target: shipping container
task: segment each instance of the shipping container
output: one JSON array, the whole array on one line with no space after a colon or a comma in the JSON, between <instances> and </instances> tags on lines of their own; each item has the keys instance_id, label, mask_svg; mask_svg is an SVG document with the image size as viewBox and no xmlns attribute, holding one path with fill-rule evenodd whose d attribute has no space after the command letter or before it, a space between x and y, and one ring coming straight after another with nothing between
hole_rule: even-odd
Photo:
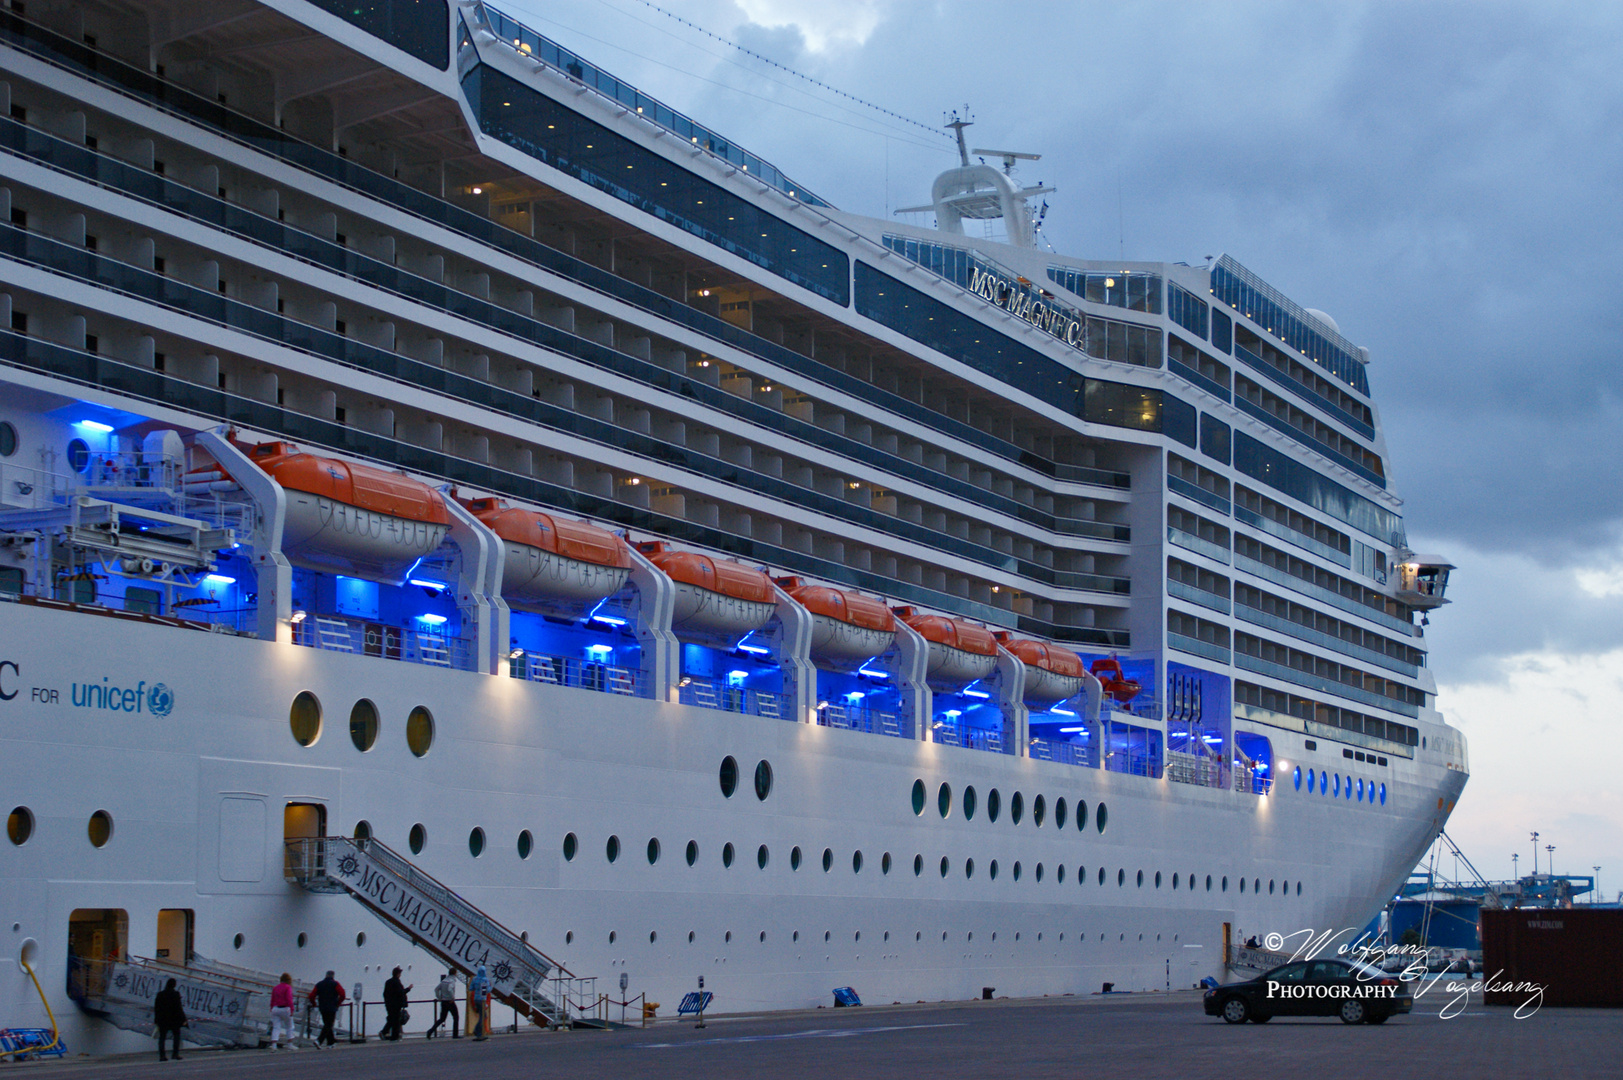
<instances>
[{"instance_id":1,"label":"shipping container","mask_svg":"<svg viewBox=\"0 0 1623 1080\"><path fill-rule=\"evenodd\" d=\"M1550 1006L1623 1006L1623 908L1603 908L1483 910L1480 914L1484 972L1490 981L1484 992L1485 1004L1521 1006L1532 996L1527 989L1505 989L1520 983L1536 983L1543 987L1542 1004Z\"/></svg>"}]
</instances>

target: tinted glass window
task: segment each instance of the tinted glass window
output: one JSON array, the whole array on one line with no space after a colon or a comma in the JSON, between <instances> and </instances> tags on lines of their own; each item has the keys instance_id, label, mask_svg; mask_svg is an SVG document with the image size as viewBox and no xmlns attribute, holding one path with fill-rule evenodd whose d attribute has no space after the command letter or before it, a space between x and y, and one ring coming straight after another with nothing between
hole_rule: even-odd
<instances>
[{"instance_id":1,"label":"tinted glass window","mask_svg":"<svg viewBox=\"0 0 1623 1080\"><path fill-rule=\"evenodd\" d=\"M483 131L586 183L841 305L849 304L849 261L841 251L791 226L753 204L647 150L488 67L479 64L463 79L463 88Z\"/></svg>"},{"instance_id":2,"label":"tinted glass window","mask_svg":"<svg viewBox=\"0 0 1623 1080\"><path fill-rule=\"evenodd\" d=\"M1309 465L1296 461L1241 432L1235 432L1233 440L1234 466L1238 471L1385 542L1402 545L1404 537L1401 518L1313 470Z\"/></svg>"},{"instance_id":3,"label":"tinted glass window","mask_svg":"<svg viewBox=\"0 0 1623 1080\"><path fill-rule=\"evenodd\" d=\"M1200 419L1200 448L1203 453L1225 464L1231 463L1231 429L1228 425L1208 414L1202 413Z\"/></svg>"},{"instance_id":4,"label":"tinted glass window","mask_svg":"<svg viewBox=\"0 0 1623 1080\"><path fill-rule=\"evenodd\" d=\"M441 70L449 68L449 20L446 0L309 0L313 5L350 23L412 56Z\"/></svg>"}]
</instances>

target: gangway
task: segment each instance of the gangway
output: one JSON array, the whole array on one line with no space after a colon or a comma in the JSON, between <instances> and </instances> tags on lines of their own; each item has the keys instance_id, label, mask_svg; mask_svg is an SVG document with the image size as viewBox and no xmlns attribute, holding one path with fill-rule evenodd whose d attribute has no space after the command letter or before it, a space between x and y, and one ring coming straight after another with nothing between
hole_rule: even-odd
<instances>
[{"instance_id":1,"label":"gangway","mask_svg":"<svg viewBox=\"0 0 1623 1080\"><path fill-rule=\"evenodd\" d=\"M470 976L483 964L491 984L493 996L535 1022L556 1028L571 1023L571 1008L581 1011L598 1004L585 986L595 981L580 979L385 844L373 838L321 837L287 841L289 874L304 888L314 893L348 893L390 927L455 970Z\"/></svg>"}]
</instances>

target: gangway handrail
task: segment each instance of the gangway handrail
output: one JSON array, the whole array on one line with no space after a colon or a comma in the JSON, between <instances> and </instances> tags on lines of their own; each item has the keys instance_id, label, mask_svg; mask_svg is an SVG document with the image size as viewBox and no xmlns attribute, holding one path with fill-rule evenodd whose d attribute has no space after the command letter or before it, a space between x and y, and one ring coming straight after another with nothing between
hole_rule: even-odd
<instances>
[{"instance_id":1,"label":"gangway handrail","mask_svg":"<svg viewBox=\"0 0 1623 1080\"><path fill-rule=\"evenodd\" d=\"M529 1013L542 1015L550 1022L559 1023L558 1011L567 1019L567 1000L562 1006L545 996L544 983L578 979L571 971L394 850L375 838L330 836L290 839L285 844L294 857L289 865L296 880L309 889L348 892L390 925L455 969L471 975L477 963L440 944L432 935L399 919L367 891L362 860L369 862L448 914L481 934L486 942L533 969L534 978L515 972L510 987L500 987L505 980L499 972L491 971L493 996L509 1002L519 1001Z\"/></svg>"}]
</instances>

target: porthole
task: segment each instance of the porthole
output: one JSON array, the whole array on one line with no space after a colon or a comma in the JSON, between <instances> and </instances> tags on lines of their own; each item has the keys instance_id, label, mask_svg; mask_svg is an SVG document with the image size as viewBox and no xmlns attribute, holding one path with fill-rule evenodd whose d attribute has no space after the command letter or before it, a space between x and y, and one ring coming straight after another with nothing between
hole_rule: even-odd
<instances>
[{"instance_id":1,"label":"porthole","mask_svg":"<svg viewBox=\"0 0 1623 1080\"><path fill-rule=\"evenodd\" d=\"M1280 891L1282 895L1288 896L1290 892L1290 888L1288 880L1282 879L1280 883Z\"/></svg>"},{"instance_id":2,"label":"porthole","mask_svg":"<svg viewBox=\"0 0 1623 1080\"><path fill-rule=\"evenodd\" d=\"M792 942L798 942L800 935L799 931L795 930L792 934Z\"/></svg>"},{"instance_id":3,"label":"porthole","mask_svg":"<svg viewBox=\"0 0 1623 1080\"><path fill-rule=\"evenodd\" d=\"M925 805L927 794L923 779L916 779L911 791L911 802L915 816L921 815Z\"/></svg>"},{"instance_id":4,"label":"porthole","mask_svg":"<svg viewBox=\"0 0 1623 1080\"><path fill-rule=\"evenodd\" d=\"M413 755L419 758L424 757L432 747L435 733L435 724L432 714L426 707L419 705L413 708L408 716L406 726L406 736L408 748Z\"/></svg>"},{"instance_id":5,"label":"porthole","mask_svg":"<svg viewBox=\"0 0 1623 1080\"><path fill-rule=\"evenodd\" d=\"M1341 790L1341 777L1338 773L1334 778L1332 786L1332 797L1339 797Z\"/></svg>"},{"instance_id":6,"label":"porthole","mask_svg":"<svg viewBox=\"0 0 1623 1080\"><path fill-rule=\"evenodd\" d=\"M654 945L657 941L657 931L650 931L649 936L649 943Z\"/></svg>"},{"instance_id":7,"label":"porthole","mask_svg":"<svg viewBox=\"0 0 1623 1080\"><path fill-rule=\"evenodd\" d=\"M1314 769L1309 768L1307 774L1306 786L1309 794L1313 793L1315 788L1316 776Z\"/></svg>"},{"instance_id":8,"label":"porthole","mask_svg":"<svg viewBox=\"0 0 1623 1080\"><path fill-rule=\"evenodd\" d=\"M1063 830L1067 824L1067 800L1063 797L1056 799L1054 811L1056 829Z\"/></svg>"},{"instance_id":9,"label":"porthole","mask_svg":"<svg viewBox=\"0 0 1623 1080\"><path fill-rule=\"evenodd\" d=\"M833 855L831 849L825 848L821 859L823 871L827 873L831 871L833 862Z\"/></svg>"},{"instance_id":10,"label":"porthole","mask_svg":"<svg viewBox=\"0 0 1623 1080\"><path fill-rule=\"evenodd\" d=\"M719 771L719 782L721 792L725 798L731 798L736 790L738 778L738 766L736 760L731 756L726 756L721 764Z\"/></svg>"},{"instance_id":11,"label":"porthole","mask_svg":"<svg viewBox=\"0 0 1623 1080\"><path fill-rule=\"evenodd\" d=\"M1080 886L1085 886L1087 882L1087 872L1085 866L1079 865L1077 869L1077 881Z\"/></svg>"},{"instance_id":12,"label":"porthole","mask_svg":"<svg viewBox=\"0 0 1623 1080\"><path fill-rule=\"evenodd\" d=\"M1326 794L1329 782L1329 776L1328 772L1321 772L1319 778L1319 793L1322 795Z\"/></svg>"},{"instance_id":13,"label":"porthole","mask_svg":"<svg viewBox=\"0 0 1623 1080\"><path fill-rule=\"evenodd\" d=\"M863 853L859 850L853 851L852 862L852 873L860 873L863 867L864 862Z\"/></svg>"},{"instance_id":14,"label":"porthole","mask_svg":"<svg viewBox=\"0 0 1623 1080\"><path fill-rule=\"evenodd\" d=\"M1046 818L1046 801L1044 795L1040 794L1034 798L1032 806L1032 818L1033 826L1040 828L1043 824Z\"/></svg>"},{"instance_id":15,"label":"porthole","mask_svg":"<svg viewBox=\"0 0 1623 1080\"><path fill-rule=\"evenodd\" d=\"M922 931L916 931L915 936L915 941L919 943L922 939Z\"/></svg>"},{"instance_id":16,"label":"porthole","mask_svg":"<svg viewBox=\"0 0 1623 1080\"><path fill-rule=\"evenodd\" d=\"M566 861L572 861L576 854L578 849L578 841L576 836L573 832L567 834L563 840L562 851Z\"/></svg>"},{"instance_id":17,"label":"porthole","mask_svg":"<svg viewBox=\"0 0 1623 1080\"><path fill-rule=\"evenodd\" d=\"M1097 875L1097 883L1101 886L1105 885L1107 874L1105 867L1101 866L1098 870Z\"/></svg>"},{"instance_id":18,"label":"porthole","mask_svg":"<svg viewBox=\"0 0 1623 1080\"><path fill-rule=\"evenodd\" d=\"M1295 790L1300 791L1302 784L1302 770L1300 766L1296 766L1293 771L1293 783Z\"/></svg>"},{"instance_id":19,"label":"porthole","mask_svg":"<svg viewBox=\"0 0 1623 1080\"><path fill-rule=\"evenodd\" d=\"M78 438L74 438L67 443L66 450L66 456L71 468L77 472L83 472L88 468L91 456L89 447L85 440Z\"/></svg>"},{"instance_id":20,"label":"porthole","mask_svg":"<svg viewBox=\"0 0 1623 1080\"><path fill-rule=\"evenodd\" d=\"M1044 865L1040 862L1036 865L1034 873L1036 882L1041 883L1044 878Z\"/></svg>"},{"instance_id":21,"label":"porthole","mask_svg":"<svg viewBox=\"0 0 1623 1080\"><path fill-rule=\"evenodd\" d=\"M734 860L735 854L735 850L734 845L730 842L726 842L722 850L722 860L724 868L730 868Z\"/></svg>"},{"instance_id":22,"label":"porthole","mask_svg":"<svg viewBox=\"0 0 1623 1080\"><path fill-rule=\"evenodd\" d=\"M1344 777L1344 794L1347 799L1351 800L1353 792L1353 782L1351 777Z\"/></svg>"},{"instance_id":23,"label":"porthole","mask_svg":"<svg viewBox=\"0 0 1623 1080\"><path fill-rule=\"evenodd\" d=\"M518 836L517 841L517 851L518 855L521 860L527 860L531 855L533 847L533 836L529 830L522 830Z\"/></svg>"},{"instance_id":24,"label":"porthole","mask_svg":"<svg viewBox=\"0 0 1623 1080\"><path fill-rule=\"evenodd\" d=\"M420 855L426 846L426 827L420 823L416 823L410 829L408 835L408 847L413 855Z\"/></svg>"},{"instance_id":25,"label":"porthole","mask_svg":"<svg viewBox=\"0 0 1623 1080\"><path fill-rule=\"evenodd\" d=\"M769 762L763 759L757 765L754 775L754 789L758 800L763 801L770 795L773 783L773 772Z\"/></svg>"},{"instance_id":26,"label":"porthole","mask_svg":"<svg viewBox=\"0 0 1623 1080\"><path fill-rule=\"evenodd\" d=\"M1379 789L1379 799L1380 805L1385 806L1387 799L1387 791L1385 783L1381 782Z\"/></svg>"},{"instance_id":27,"label":"porthole","mask_svg":"<svg viewBox=\"0 0 1623 1080\"><path fill-rule=\"evenodd\" d=\"M883 933L883 940L888 942L890 938L890 933L888 930Z\"/></svg>"},{"instance_id":28,"label":"porthole","mask_svg":"<svg viewBox=\"0 0 1623 1080\"><path fill-rule=\"evenodd\" d=\"M732 937L732 933L730 930L724 933L724 943L730 944Z\"/></svg>"},{"instance_id":29,"label":"porthole","mask_svg":"<svg viewBox=\"0 0 1623 1080\"><path fill-rule=\"evenodd\" d=\"M289 718L291 733L298 744L305 747L313 746L320 738L322 723L322 710L318 699L310 691L301 691L294 699L290 708Z\"/></svg>"},{"instance_id":30,"label":"porthole","mask_svg":"<svg viewBox=\"0 0 1623 1080\"><path fill-rule=\"evenodd\" d=\"M965 820L972 820L977 810L977 794L974 786L966 786L962 798L962 809Z\"/></svg>"},{"instance_id":31,"label":"porthole","mask_svg":"<svg viewBox=\"0 0 1623 1080\"><path fill-rule=\"evenodd\" d=\"M566 945L572 944L575 936L573 931L567 931L565 939Z\"/></svg>"},{"instance_id":32,"label":"porthole","mask_svg":"<svg viewBox=\"0 0 1623 1080\"><path fill-rule=\"evenodd\" d=\"M609 943L612 945L617 941L617 931L610 931L608 938Z\"/></svg>"},{"instance_id":33,"label":"porthole","mask_svg":"<svg viewBox=\"0 0 1623 1080\"><path fill-rule=\"evenodd\" d=\"M888 851L882 854L881 865L881 869L882 875L889 875L892 865L892 856Z\"/></svg>"},{"instance_id":34,"label":"porthole","mask_svg":"<svg viewBox=\"0 0 1623 1080\"><path fill-rule=\"evenodd\" d=\"M1013 880L1018 882L1022 875L1022 866L1021 862L1017 860L1014 863L1011 871Z\"/></svg>"},{"instance_id":35,"label":"porthole","mask_svg":"<svg viewBox=\"0 0 1623 1080\"><path fill-rule=\"evenodd\" d=\"M649 865L654 865L658 862L661 852L661 846L658 838L650 838L647 844L646 851L646 857Z\"/></svg>"},{"instance_id":36,"label":"porthole","mask_svg":"<svg viewBox=\"0 0 1623 1080\"><path fill-rule=\"evenodd\" d=\"M1118 868L1118 887L1124 887L1125 883L1125 872L1124 868Z\"/></svg>"},{"instance_id":37,"label":"porthole","mask_svg":"<svg viewBox=\"0 0 1623 1080\"><path fill-rule=\"evenodd\" d=\"M366 940L366 936L365 932L358 932L356 936L356 947L364 947Z\"/></svg>"},{"instance_id":38,"label":"porthole","mask_svg":"<svg viewBox=\"0 0 1623 1080\"><path fill-rule=\"evenodd\" d=\"M1021 822L1024 811L1024 802L1023 795L1017 791L1010 797L1010 816L1011 824L1017 825Z\"/></svg>"},{"instance_id":39,"label":"porthole","mask_svg":"<svg viewBox=\"0 0 1623 1080\"><path fill-rule=\"evenodd\" d=\"M764 930L759 932L758 939L759 943L764 943L766 938L766 933Z\"/></svg>"},{"instance_id":40,"label":"porthole","mask_svg":"<svg viewBox=\"0 0 1623 1080\"><path fill-rule=\"evenodd\" d=\"M1209 892L1212 890L1213 880L1212 876L1208 874L1205 878L1205 891Z\"/></svg>"},{"instance_id":41,"label":"porthole","mask_svg":"<svg viewBox=\"0 0 1623 1080\"><path fill-rule=\"evenodd\" d=\"M1175 872L1172 878L1171 886L1174 891L1178 890L1180 883L1180 875Z\"/></svg>"},{"instance_id":42,"label":"porthole","mask_svg":"<svg viewBox=\"0 0 1623 1080\"><path fill-rule=\"evenodd\" d=\"M1247 890L1247 881L1242 877L1239 882L1239 890L1241 894L1245 894Z\"/></svg>"},{"instance_id":43,"label":"porthole","mask_svg":"<svg viewBox=\"0 0 1623 1080\"><path fill-rule=\"evenodd\" d=\"M483 854L485 843L485 834L482 828L474 827L468 837L468 848L471 856L476 858Z\"/></svg>"},{"instance_id":44,"label":"porthole","mask_svg":"<svg viewBox=\"0 0 1623 1080\"><path fill-rule=\"evenodd\" d=\"M1086 831L1088 820L1088 810L1087 803L1083 800L1078 799L1076 807L1076 815L1075 820L1078 831Z\"/></svg>"},{"instance_id":45,"label":"porthole","mask_svg":"<svg viewBox=\"0 0 1623 1080\"><path fill-rule=\"evenodd\" d=\"M1095 818L1096 827L1099 834L1103 834L1106 830L1108 819L1108 810L1105 804L1101 803L1096 807Z\"/></svg>"},{"instance_id":46,"label":"porthole","mask_svg":"<svg viewBox=\"0 0 1623 1080\"><path fill-rule=\"evenodd\" d=\"M686 846L685 853L685 859L688 866L694 866L699 856L699 848L695 840L689 840Z\"/></svg>"},{"instance_id":47,"label":"porthole","mask_svg":"<svg viewBox=\"0 0 1623 1080\"><path fill-rule=\"evenodd\" d=\"M825 930L824 940L826 944L831 941L831 931Z\"/></svg>"},{"instance_id":48,"label":"porthole","mask_svg":"<svg viewBox=\"0 0 1623 1080\"><path fill-rule=\"evenodd\" d=\"M987 815L989 822L997 822L1001 809L1001 797L999 791L994 788L989 791L986 802Z\"/></svg>"},{"instance_id":49,"label":"porthole","mask_svg":"<svg viewBox=\"0 0 1623 1080\"><path fill-rule=\"evenodd\" d=\"M368 821L363 819L357 822L353 830L354 839L358 842L363 843L371 839L373 832L372 827Z\"/></svg>"},{"instance_id":50,"label":"porthole","mask_svg":"<svg viewBox=\"0 0 1623 1080\"><path fill-rule=\"evenodd\" d=\"M617 835L611 835L606 842L605 850L606 858L609 863L614 863L618 859L620 852L620 841Z\"/></svg>"},{"instance_id":51,"label":"porthole","mask_svg":"<svg viewBox=\"0 0 1623 1080\"><path fill-rule=\"evenodd\" d=\"M1270 895L1273 895L1275 891L1275 882L1271 879L1268 886L1268 891Z\"/></svg>"},{"instance_id":52,"label":"porthole","mask_svg":"<svg viewBox=\"0 0 1623 1080\"><path fill-rule=\"evenodd\" d=\"M1136 876L1136 887L1142 888L1144 881L1144 873L1142 870L1138 870Z\"/></svg>"},{"instance_id":53,"label":"porthole","mask_svg":"<svg viewBox=\"0 0 1623 1080\"><path fill-rule=\"evenodd\" d=\"M802 858L801 848L796 846L791 849L790 861L791 871L797 871L800 869Z\"/></svg>"},{"instance_id":54,"label":"porthole","mask_svg":"<svg viewBox=\"0 0 1623 1080\"><path fill-rule=\"evenodd\" d=\"M921 854L916 854L913 865L913 871L916 877L921 876L923 865L923 859Z\"/></svg>"},{"instance_id":55,"label":"porthole","mask_svg":"<svg viewBox=\"0 0 1623 1080\"><path fill-rule=\"evenodd\" d=\"M243 934L239 933L233 937L233 947L236 951L242 949L245 943L245 938Z\"/></svg>"},{"instance_id":56,"label":"porthole","mask_svg":"<svg viewBox=\"0 0 1623 1080\"><path fill-rule=\"evenodd\" d=\"M1356 782L1357 793L1356 795L1357 801L1362 802L1364 798L1364 781L1362 778L1358 778Z\"/></svg>"},{"instance_id":57,"label":"porthole","mask_svg":"<svg viewBox=\"0 0 1623 1080\"><path fill-rule=\"evenodd\" d=\"M763 844L758 847L757 856L757 861L758 869L763 870L767 868L770 858L768 846Z\"/></svg>"},{"instance_id":58,"label":"porthole","mask_svg":"<svg viewBox=\"0 0 1623 1080\"><path fill-rule=\"evenodd\" d=\"M696 936L695 932L690 930L687 937L688 944L692 944L695 942Z\"/></svg>"},{"instance_id":59,"label":"porthole","mask_svg":"<svg viewBox=\"0 0 1623 1080\"><path fill-rule=\"evenodd\" d=\"M973 858L969 858L965 860L965 875L966 879L973 878L975 867Z\"/></svg>"},{"instance_id":60,"label":"porthole","mask_svg":"<svg viewBox=\"0 0 1623 1080\"><path fill-rule=\"evenodd\" d=\"M1220 887L1220 891L1226 893L1228 886L1228 879L1226 875L1221 878Z\"/></svg>"},{"instance_id":61,"label":"porthole","mask_svg":"<svg viewBox=\"0 0 1623 1080\"><path fill-rule=\"evenodd\" d=\"M104 810L97 810L90 817L87 830L90 843L96 848L102 848L109 842L113 833L113 820L110 814Z\"/></svg>"},{"instance_id":62,"label":"porthole","mask_svg":"<svg viewBox=\"0 0 1623 1080\"><path fill-rule=\"evenodd\" d=\"M31 838L35 825L35 820L33 814L27 807L19 806L13 809L8 816L7 829L8 839L16 846L22 846Z\"/></svg>"},{"instance_id":63,"label":"porthole","mask_svg":"<svg viewBox=\"0 0 1623 1080\"><path fill-rule=\"evenodd\" d=\"M1297 881L1295 891L1297 896L1300 896L1302 893L1302 885L1301 881Z\"/></svg>"},{"instance_id":64,"label":"porthole","mask_svg":"<svg viewBox=\"0 0 1623 1080\"><path fill-rule=\"evenodd\" d=\"M861 931L859 930L854 933L853 942L860 942L861 938Z\"/></svg>"},{"instance_id":65,"label":"porthole","mask_svg":"<svg viewBox=\"0 0 1623 1080\"><path fill-rule=\"evenodd\" d=\"M996 880L999 870L999 865L997 859L992 859L988 866L988 872L990 880Z\"/></svg>"},{"instance_id":66,"label":"porthole","mask_svg":"<svg viewBox=\"0 0 1623 1080\"><path fill-rule=\"evenodd\" d=\"M308 942L308 935L304 932L300 932L296 938L296 947L301 949L305 948Z\"/></svg>"},{"instance_id":67,"label":"porthole","mask_svg":"<svg viewBox=\"0 0 1623 1080\"><path fill-rule=\"evenodd\" d=\"M1260 879L1253 879L1253 893L1260 893L1261 887Z\"/></svg>"},{"instance_id":68,"label":"porthole","mask_svg":"<svg viewBox=\"0 0 1623 1080\"><path fill-rule=\"evenodd\" d=\"M363 698L356 701L350 714L350 731L352 742L356 749L364 753L370 750L376 742L379 726L379 717L377 709L373 702L368 699Z\"/></svg>"},{"instance_id":69,"label":"porthole","mask_svg":"<svg viewBox=\"0 0 1623 1080\"><path fill-rule=\"evenodd\" d=\"M949 816L952 805L952 791L950 785L944 782L940 786L938 790L937 804L939 814L943 819Z\"/></svg>"},{"instance_id":70,"label":"porthole","mask_svg":"<svg viewBox=\"0 0 1623 1080\"><path fill-rule=\"evenodd\" d=\"M1154 879L1154 887L1158 889L1162 886L1162 872L1156 871Z\"/></svg>"},{"instance_id":71,"label":"porthole","mask_svg":"<svg viewBox=\"0 0 1623 1080\"><path fill-rule=\"evenodd\" d=\"M0 457L10 457L16 452L18 441L18 435L17 430L11 422L0 422Z\"/></svg>"},{"instance_id":72,"label":"porthole","mask_svg":"<svg viewBox=\"0 0 1623 1080\"><path fill-rule=\"evenodd\" d=\"M948 874L950 869L950 865L948 857L942 856L939 866L940 877L945 878Z\"/></svg>"},{"instance_id":73,"label":"porthole","mask_svg":"<svg viewBox=\"0 0 1623 1080\"><path fill-rule=\"evenodd\" d=\"M1056 868L1056 884L1064 884L1066 876L1066 869L1064 864L1059 864Z\"/></svg>"}]
</instances>

